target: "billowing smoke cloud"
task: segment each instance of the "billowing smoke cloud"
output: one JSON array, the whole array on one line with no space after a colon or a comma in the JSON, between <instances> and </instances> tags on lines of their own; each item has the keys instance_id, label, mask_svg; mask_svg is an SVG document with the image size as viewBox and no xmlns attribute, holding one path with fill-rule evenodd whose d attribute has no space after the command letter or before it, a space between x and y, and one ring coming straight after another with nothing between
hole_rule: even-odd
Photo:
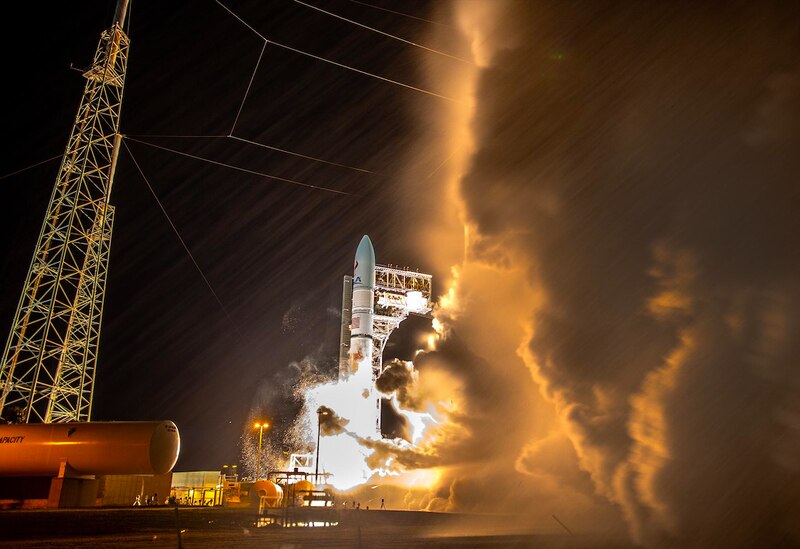
<instances>
[{"instance_id":1,"label":"billowing smoke cloud","mask_svg":"<svg viewBox=\"0 0 800 549\"><path fill-rule=\"evenodd\" d=\"M377 390L387 395L396 394L399 404L404 408L412 410L417 410L417 405L410 392L414 385L415 381L415 373L412 365L399 360L394 360L386 365L375 383Z\"/></svg>"},{"instance_id":2,"label":"billowing smoke cloud","mask_svg":"<svg viewBox=\"0 0 800 549\"><path fill-rule=\"evenodd\" d=\"M319 427L322 435L327 436L337 435L346 431L346 426L349 422L349 420L342 418L332 409L323 405L318 407L317 412L319 420Z\"/></svg>"},{"instance_id":3,"label":"billowing smoke cloud","mask_svg":"<svg viewBox=\"0 0 800 549\"><path fill-rule=\"evenodd\" d=\"M426 469L437 466L441 463L441 459L435 452L425 451L408 444L382 440L358 439L364 447L369 448L372 452L367 459L367 464L373 469L380 469L389 470L394 469L398 471L420 469ZM387 467L387 462L394 464L393 468Z\"/></svg>"},{"instance_id":4,"label":"billowing smoke cloud","mask_svg":"<svg viewBox=\"0 0 800 549\"><path fill-rule=\"evenodd\" d=\"M469 129L458 150L472 152L465 158L445 147L441 155L452 160L439 173L443 213L432 223L431 242L463 242L463 259L431 255L441 272L457 267L437 319L460 339L450 339L416 361L424 384L427 361L460 381L460 407L450 416L467 434L457 441L443 440L436 455L446 467L438 488L418 504L436 508L476 509L489 498L583 509L584 516L607 519L610 502L624 518L634 539L651 546L800 546L800 340L800 215L800 65L800 26L792 5L737 4L728 6L526 2L508 3L482 19L484 3L457 3L456 18L480 67L460 79L474 105L444 121L455 130Z\"/></svg>"}]
</instances>

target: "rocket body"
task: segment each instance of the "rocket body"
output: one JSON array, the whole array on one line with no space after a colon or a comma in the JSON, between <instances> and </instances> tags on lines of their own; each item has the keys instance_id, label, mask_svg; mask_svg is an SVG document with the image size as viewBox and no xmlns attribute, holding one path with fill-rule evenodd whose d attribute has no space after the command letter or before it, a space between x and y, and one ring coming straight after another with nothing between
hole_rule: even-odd
<instances>
[{"instance_id":1,"label":"rocket body","mask_svg":"<svg viewBox=\"0 0 800 549\"><path fill-rule=\"evenodd\" d=\"M358 246L355 256L352 292L351 344L357 339L367 339L372 343L374 306L375 278L375 256L373 246L368 236L364 235Z\"/></svg>"},{"instance_id":2,"label":"rocket body","mask_svg":"<svg viewBox=\"0 0 800 549\"><path fill-rule=\"evenodd\" d=\"M379 432L380 418L379 400L376 396L372 369L373 365L374 342L373 335L375 287L375 252L369 237L365 235L360 242L355 255L352 285L352 302L350 332L350 365L348 375L350 379L349 384L354 390L353 397L357 400L353 404L359 409L351 418L353 430L364 434Z\"/></svg>"}]
</instances>

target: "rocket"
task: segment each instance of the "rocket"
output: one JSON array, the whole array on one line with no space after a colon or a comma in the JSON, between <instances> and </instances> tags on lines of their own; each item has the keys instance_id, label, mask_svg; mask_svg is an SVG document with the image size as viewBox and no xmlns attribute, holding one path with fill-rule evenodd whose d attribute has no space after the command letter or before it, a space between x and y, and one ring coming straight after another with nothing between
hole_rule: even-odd
<instances>
[{"instance_id":1,"label":"rocket","mask_svg":"<svg viewBox=\"0 0 800 549\"><path fill-rule=\"evenodd\" d=\"M355 256L352 284L352 301L350 334L350 350L353 372L362 364L366 364L371 371L373 348L373 328L375 281L375 255L373 246L368 236L364 235L358 246Z\"/></svg>"},{"instance_id":2,"label":"rocket","mask_svg":"<svg viewBox=\"0 0 800 549\"><path fill-rule=\"evenodd\" d=\"M354 431L366 434L372 432L374 437L380 437L380 398L375 391L374 385L373 358L375 343L373 337L376 270L374 249L368 236L364 235L356 250L352 280L352 290L349 355L349 370L344 377L349 378L348 385L353 388L355 400L351 404L359 410L353 412L354 417L349 418Z\"/></svg>"}]
</instances>

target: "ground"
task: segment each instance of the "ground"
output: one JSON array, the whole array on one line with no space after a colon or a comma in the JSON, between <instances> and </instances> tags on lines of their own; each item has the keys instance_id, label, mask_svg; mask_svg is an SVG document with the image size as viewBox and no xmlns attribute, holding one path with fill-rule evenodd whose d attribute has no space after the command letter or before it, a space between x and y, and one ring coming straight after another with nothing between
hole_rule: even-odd
<instances>
[{"instance_id":1,"label":"ground","mask_svg":"<svg viewBox=\"0 0 800 549\"><path fill-rule=\"evenodd\" d=\"M257 527L254 512L219 508L161 508L61 510L28 510L0 511L0 548L65 548L69 547L96 548L179 547L177 529L181 529L181 546L187 549L223 547L227 549L262 547L286 549L319 548L393 548L412 547L416 549L492 548L591 549L633 548L623 542L604 540L591 536L569 535L562 533L526 531L525 525L515 518L490 515L468 515L395 511L343 511L339 513L337 526L284 528L272 526Z\"/></svg>"}]
</instances>

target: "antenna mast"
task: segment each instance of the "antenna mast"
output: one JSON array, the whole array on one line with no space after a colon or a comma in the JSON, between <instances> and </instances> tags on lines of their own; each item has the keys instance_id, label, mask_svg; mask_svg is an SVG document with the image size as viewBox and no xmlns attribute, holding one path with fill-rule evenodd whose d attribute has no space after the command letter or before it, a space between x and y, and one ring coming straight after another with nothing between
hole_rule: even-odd
<instances>
[{"instance_id":1,"label":"antenna mast","mask_svg":"<svg viewBox=\"0 0 800 549\"><path fill-rule=\"evenodd\" d=\"M118 131L129 44L129 40L123 29L128 0L118 0L112 26L102 33L91 67L82 74L87 80L75 121L62 161L3 355L0 373L0 416L4 422L53 422L86 421L90 420L114 211L109 201L121 136Z\"/></svg>"}]
</instances>

